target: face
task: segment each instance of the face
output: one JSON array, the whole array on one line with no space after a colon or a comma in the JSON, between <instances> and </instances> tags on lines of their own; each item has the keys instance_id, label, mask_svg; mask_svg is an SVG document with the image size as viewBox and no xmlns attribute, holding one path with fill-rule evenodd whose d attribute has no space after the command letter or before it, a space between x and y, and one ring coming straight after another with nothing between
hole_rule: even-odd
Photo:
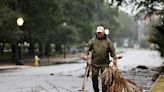
<instances>
[{"instance_id":1,"label":"face","mask_svg":"<svg viewBox=\"0 0 164 92\"><path fill-rule=\"evenodd\" d=\"M96 34L98 38L103 38L105 33L103 32L97 32Z\"/></svg>"}]
</instances>

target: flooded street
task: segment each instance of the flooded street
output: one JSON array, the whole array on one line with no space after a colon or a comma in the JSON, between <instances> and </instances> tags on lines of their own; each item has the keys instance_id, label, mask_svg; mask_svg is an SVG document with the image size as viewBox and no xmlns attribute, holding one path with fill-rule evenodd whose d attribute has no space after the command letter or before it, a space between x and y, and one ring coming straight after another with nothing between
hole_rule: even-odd
<instances>
[{"instance_id":1,"label":"flooded street","mask_svg":"<svg viewBox=\"0 0 164 92\"><path fill-rule=\"evenodd\" d=\"M82 77L84 73L84 63L81 61L76 62L78 63L66 64L57 65L49 66L33 67L25 69L4 70L0 72L0 92L78 92L81 88L83 77ZM125 50L124 53L119 54L119 55L124 57L122 59L118 60L118 64L119 68L122 72L122 74L125 78L130 79L134 81L140 86L144 87L145 89L149 90L153 83L151 80L152 80L152 76L157 72L152 69L161 65L162 65L162 60L159 55L159 53L155 51L145 50ZM91 78L89 77L87 82L86 84L86 88L89 92L93 92ZM149 68L144 70L140 69L134 69L139 65L144 65L148 67Z\"/></svg>"},{"instance_id":2,"label":"flooded street","mask_svg":"<svg viewBox=\"0 0 164 92\"><path fill-rule=\"evenodd\" d=\"M86 64L82 59L92 59L85 54L92 52L93 64L107 64L108 54L112 57L118 57L117 67L123 78L132 80L139 86L143 88L143 92L149 92L158 76L157 74L163 76L164 56L164 0L0 0L0 74L0 92L79 92L82 88L83 78L85 74ZM86 92L93 92L91 76L90 75L86 83ZM95 84L97 84L97 73L95 70ZM121 87L126 86L124 85L120 87L117 86L119 92ZM98 89L97 85L93 87L98 90ZM102 78L100 73L99 79ZM164 83L162 82L162 88ZM104 78L105 80L108 76ZM155 90L154 92L159 92ZM96 69L103 68L102 67ZM114 83L112 79L112 83Z\"/></svg>"}]
</instances>

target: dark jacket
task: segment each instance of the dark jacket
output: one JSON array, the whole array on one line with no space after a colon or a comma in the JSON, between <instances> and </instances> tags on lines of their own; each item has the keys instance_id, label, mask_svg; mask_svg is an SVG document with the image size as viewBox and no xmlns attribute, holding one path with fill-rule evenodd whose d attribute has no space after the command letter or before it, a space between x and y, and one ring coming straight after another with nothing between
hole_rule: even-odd
<instances>
[{"instance_id":1,"label":"dark jacket","mask_svg":"<svg viewBox=\"0 0 164 92\"><path fill-rule=\"evenodd\" d=\"M106 37L105 37L102 39L98 39L97 37L93 37L88 43L85 47L84 52L85 54L89 55L89 52L92 51L92 59L91 63L95 65L108 65L109 63L109 54L112 58L116 58L115 48L114 47L110 39Z\"/></svg>"}]
</instances>

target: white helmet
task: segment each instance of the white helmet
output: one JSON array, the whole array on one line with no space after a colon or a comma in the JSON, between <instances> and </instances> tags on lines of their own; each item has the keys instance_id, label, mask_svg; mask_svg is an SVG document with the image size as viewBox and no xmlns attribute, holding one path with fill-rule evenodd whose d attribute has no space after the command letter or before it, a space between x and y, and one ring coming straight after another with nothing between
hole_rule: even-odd
<instances>
[{"instance_id":1,"label":"white helmet","mask_svg":"<svg viewBox=\"0 0 164 92\"><path fill-rule=\"evenodd\" d=\"M105 32L104 27L102 26L98 26L96 32Z\"/></svg>"}]
</instances>

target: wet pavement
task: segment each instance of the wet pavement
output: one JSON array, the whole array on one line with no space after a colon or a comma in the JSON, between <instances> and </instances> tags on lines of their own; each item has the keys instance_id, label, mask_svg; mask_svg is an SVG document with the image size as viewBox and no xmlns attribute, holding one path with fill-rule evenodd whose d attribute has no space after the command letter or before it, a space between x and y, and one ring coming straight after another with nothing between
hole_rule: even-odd
<instances>
[{"instance_id":1,"label":"wet pavement","mask_svg":"<svg viewBox=\"0 0 164 92\"><path fill-rule=\"evenodd\" d=\"M0 71L0 92L78 92L81 88L82 83L83 79L84 69L84 65L83 61L79 61L75 63L66 64L54 65L50 66L32 67L20 69L12 69ZM126 52L124 53L118 54L123 56L123 58L118 61L118 64L119 68L122 72L123 77L127 79L130 79L137 83L137 84L145 89L143 92L149 92L150 87L154 84L152 80L153 76L157 72L155 68L161 65L163 60L160 58L159 53L155 51L143 50L126 50ZM93 92L92 83L91 78L89 77L87 82L86 83L86 88L89 92ZM147 69L138 69L134 68L138 65L145 65L149 68Z\"/></svg>"},{"instance_id":2,"label":"wet pavement","mask_svg":"<svg viewBox=\"0 0 164 92\"><path fill-rule=\"evenodd\" d=\"M152 86L154 83L153 79L155 74L157 73L156 68L148 69L137 69L137 67L134 71L134 69L127 71L122 72L123 77L127 79L129 79L133 81L139 86L143 89L143 92L150 92L150 90Z\"/></svg>"}]
</instances>

